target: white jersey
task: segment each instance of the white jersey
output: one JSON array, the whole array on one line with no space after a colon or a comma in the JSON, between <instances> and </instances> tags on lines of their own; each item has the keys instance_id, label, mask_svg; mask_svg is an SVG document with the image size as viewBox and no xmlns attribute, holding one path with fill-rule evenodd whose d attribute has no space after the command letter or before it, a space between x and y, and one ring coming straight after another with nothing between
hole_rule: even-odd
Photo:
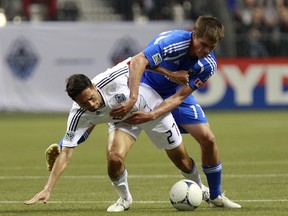
<instances>
[{"instance_id":1,"label":"white jersey","mask_svg":"<svg viewBox=\"0 0 288 216\"><path fill-rule=\"evenodd\" d=\"M143 129L157 147L168 149L174 148L182 142L182 138L174 119L171 114L165 114L155 120L134 126L121 122L131 116L133 112L139 110L148 112L158 107L163 100L152 88L144 84L139 85L139 93L137 101L131 111L121 119L114 118L109 115L110 111L123 103L128 97L129 99L130 91L128 86L129 72L129 64L130 58L125 61L120 63L112 68L105 71L105 72L98 75L92 79L92 83L95 84L103 99L104 105L94 112L91 112L82 108L80 108L78 104L74 102L71 108L67 124L67 130L63 140L62 146L71 147L77 146L80 138L85 132L89 128L98 124L105 123L109 123L109 132L117 128L124 131L137 138L142 130ZM118 124L112 124L116 122Z\"/></svg>"}]
</instances>

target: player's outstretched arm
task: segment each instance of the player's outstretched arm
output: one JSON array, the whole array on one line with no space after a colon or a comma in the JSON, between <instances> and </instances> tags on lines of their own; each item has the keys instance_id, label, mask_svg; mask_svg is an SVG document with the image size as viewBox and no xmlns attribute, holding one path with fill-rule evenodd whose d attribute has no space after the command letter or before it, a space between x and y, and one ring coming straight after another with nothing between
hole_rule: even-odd
<instances>
[{"instance_id":1,"label":"player's outstretched arm","mask_svg":"<svg viewBox=\"0 0 288 216\"><path fill-rule=\"evenodd\" d=\"M32 199L24 201L25 204L30 205L42 200L45 205L48 201L50 197L50 194L57 181L60 177L63 171L64 171L68 164L72 156L73 150L75 148L71 148L63 147L53 166L53 168L51 172L47 182L43 190L36 194Z\"/></svg>"}]
</instances>

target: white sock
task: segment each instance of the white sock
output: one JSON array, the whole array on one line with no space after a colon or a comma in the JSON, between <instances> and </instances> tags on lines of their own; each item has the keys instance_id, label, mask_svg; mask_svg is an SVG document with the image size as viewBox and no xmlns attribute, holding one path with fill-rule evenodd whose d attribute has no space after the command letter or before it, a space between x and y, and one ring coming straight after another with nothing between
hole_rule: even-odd
<instances>
[{"instance_id":1,"label":"white sock","mask_svg":"<svg viewBox=\"0 0 288 216\"><path fill-rule=\"evenodd\" d=\"M128 173L125 168L125 170L117 180L113 180L111 179L112 184L114 187L118 195L122 198L126 200L132 200L132 196L129 190L128 182L127 177L128 177Z\"/></svg>"},{"instance_id":2,"label":"white sock","mask_svg":"<svg viewBox=\"0 0 288 216\"><path fill-rule=\"evenodd\" d=\"M182 175L187 179L191 180L197 183L202 190L202 185L203 185L201 181L201 177L200 177L196 163L191 159L193 162L194 167L193 168L191 172L189 173L188 173L181 171Z\"/></svg>"}]
</instances>

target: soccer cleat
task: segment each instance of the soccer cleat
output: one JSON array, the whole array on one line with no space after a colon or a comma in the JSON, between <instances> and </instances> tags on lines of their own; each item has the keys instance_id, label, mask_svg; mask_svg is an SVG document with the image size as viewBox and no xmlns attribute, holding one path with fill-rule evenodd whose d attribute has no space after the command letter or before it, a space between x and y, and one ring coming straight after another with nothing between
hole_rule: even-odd
<instances>
[{"instance_id":1,"label":"soccer cleat","mask_svg":"<svg viewBox=\"0 0 288 216\"><path fill-rule=\"evenodd\" d=\"M51 171L56 160L56 159L60 153L60 149L61 150L58 144L57 143L53 143L55 144L52 144L47 148L45 152L46 162L47 170L50 171Z\"/></svg>"},{"instance_id":2,"label":"soccer cleat","mask_svg":"<svg viewBox=\"0 0 288 216\"><path fill-rule=\"evenodd\" d=\"M214 199L209 201L210 203L210 207L215 208L219 207L228 208L241 208L241 205L238 204L230 200L222 194L223 195L218 195L218 197Z\"/></svg>"},{"instance_id":3,"label":"soccer cleat","mask_svg":"<svg viewBox=\"0 0 288 216\"><path fill-rule=\"evenodd\" d=\"M202 200L209 204L210 199L210 195L209 188L202 184Z\"/></svg>"},{"instance_id":4,"label":"soccer cleat","mask_svg":"<svg viewBox=\"0 0 288 216\"><path fill-rule=\"evenodd\" d=\"M118 202L116 202L107 208L107 212L121 212L125 211L129 209L131 204L132 204L132 199L130 200L126 200L120 197L117 201Z\"/></svg>"}]
</instances>

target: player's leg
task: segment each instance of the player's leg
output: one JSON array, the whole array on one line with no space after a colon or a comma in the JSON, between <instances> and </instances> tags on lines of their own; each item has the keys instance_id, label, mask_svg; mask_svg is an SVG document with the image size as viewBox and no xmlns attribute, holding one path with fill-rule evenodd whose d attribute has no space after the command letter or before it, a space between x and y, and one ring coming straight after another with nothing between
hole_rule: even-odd
<instances>
[{"instance_id":1,"label":"player's leg","mask_svg":"<svg viewBox=\"0 0 288 216\"><path fill-rule=\"evenodd\" d=\"M202 184L200 175L196 164L194 160L188 155L184 145L181 143L180 145L173 149L167 150L166 148L166 152L171 161L174 163L177 168L181 170L181 172L185 179L188 179L193 181L197 183L202 190L203 192L203 200L207 202L209 201L209 190L206 186Z\"/></svg>"},{"instance_id":2,"label":"player's leg","mask_svg":"<svg viewBox=\"0 0 288 216\"><path fill-rule=\"evenodd\" d=\"M108 141L106 157L107 157L107 164L108 174L114 188L119 196L119 199L113 204L107 208L107 212L121 212L129 209L132 203L132 196L129 189L128 180L128 173L125 167L124 161L130 149L134 143L138 135L129 132L132 126L119 123L117 124L110 124ZM125 127L121 128L121 125L125 125Z\"/></svg>"},{"instance_id":3,"label":"player's leg","mask_svg":"<svg viewBox=\"0 0 288 216\"><path fill-rule=\"evenodd\" d=\"M202 168L206 176L210 191L210 198L213 199L220 195L221 195L221 180L222 168L221 163L219 159L219 155L218 150L213 133L210 129L208 123L201 123L199 124L195 124L181 125L185 130L193 136L200 145L202 154L201 153L202 159ZM210 170L209 172L209 168L211 168Z\"/></svg>"},{"instance_id":4,"label":"player's leg","mask_svg":"<svg viewBox=\"0 0 288 216\"><path fill-rule=\"evenodd\" d=\"M168 113L166 116L162 116L152 121L147 122L141 125L141 126L155 146L160 149L165 149L168 156L177 168L181 170L183 176L188 179L195 181L203 190L203 197L206 201L209 197L209 193L207 188L201 183L201 179L195 162L190 158L182 142L182 137L180 133L179 129L172 115Z\"/></svg>"},{"instance_id":5,"label":"player's leg","mask_svg":"<svg viewBox=\"0 0 288 216\"><path fill-rule=\"evenodd\" d=\"M182 104L178 107L172 112L174 118L182 131L188 133L194 137L196 141L200 144L201 150L202 165L204 173L206 174L206 176L210 191L210 198L213 199L220 195L221 195L221 173L222 169L219 157L218 149L216 144L214 135L211 130L207 119L204 112L199 104L195 100L191 95L189 98L190 103ZM205 167L213 167L210 171L206 170Z\"/></svg>"},{"instance_id":6,"label":"player's leg","mask_svg":"<svg viewBox=\"0 0 288 216\"><path fill-rule=\"evenodd\" d=\"M195 138L195 140L199 143L201 148L202 164L202 169L206 176L209 187L210 193L210 198L211 204L215 200L221 199L221 204L218 203L217 206L221 207L236 208L240 208L241 206L225 198L221 191L222 164L220 160L218 149L216 142L215 137L210 127L207 119L204 112L199 104L198 105L194 99L191 99L193 103L189 104L181 104L177 109L173 111L173 115L177 123L182 127L179 127L183 129Z\"/></svg>"},{"instance_id":7,"label":"player's leg","mask_svg":"<svg viewBox=\"0 0 288 216\"><path fill-rule=\"evenodd\" d=\"M182 142L180 145L173 149L165 149L166 153L170 159L181 172L184 177L191 180L195 181L200 187L201 189L202 185L201 179L200 177L197 166L195 162L192 158L190 158Z\"/></svg>"},{"instance_id":8,"label":"player's leg","mask_svg":"<svg viewBox=\"0 0 288 216\"><path fill-rule=\"evenodd\" d=\"M132 146L135 141L135 138L129 134L124 131L117 129L115 130L110 132L109 135L107 149L107 154L108 170L108 174L111 179L115 179L119 178L124 171L125 170L124 161L129 150Z\"/></svg>"},{"instance_id":9,"label":"player's leg","mask_svg":"<svg viewBox=\"0 0 288 216\"><path fill-rule=\"evenodd\" d=\"M208 166L215 165L220 163L219 153L215 137L212 131L208 122L204 123L198 122L194 122L196 123L188 124L182 124L181 127L183 127L189 134L193 136L196 141L200 144L202 155L201 153L202 161L202 165L204 166Z\"/></svg>"}]
</instances>

